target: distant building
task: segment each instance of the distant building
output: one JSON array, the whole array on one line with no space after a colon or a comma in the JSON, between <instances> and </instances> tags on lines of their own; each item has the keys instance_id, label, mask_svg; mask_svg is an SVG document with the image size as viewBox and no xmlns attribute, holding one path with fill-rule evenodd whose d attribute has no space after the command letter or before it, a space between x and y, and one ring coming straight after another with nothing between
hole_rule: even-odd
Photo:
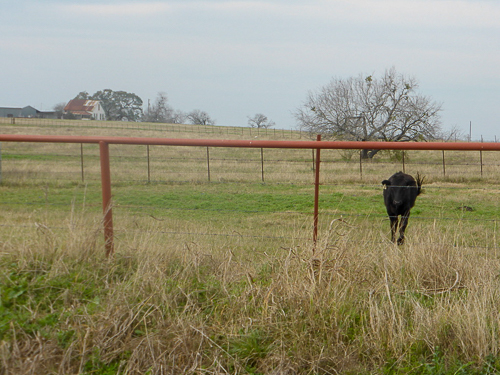
<instances>
[{"instance_id":1,"label":"distant building","mask_svg":"<svg viewBox=\"0 0 500 375\"><path fill-rule=\"evenodd\" d=\"M53 119L57 118L56 113L52 111L40 111L31 106L26 106L21 108L7 107L0 107L0 117L19 118L46 118Z\"/></svg>"},{"instance_id":2,"label":"distant building","mask_svg":"<svg viewBox=\"0 0 500 375\"><path fill-rule=\"evenodd\" d=\"M102 106L100 101L96 100L77 99L73 99L68 102L64 109L64 114L71 114L77 119L85 119L102 120L106 120L105 112Z\"/></svg>"}]
</instances>

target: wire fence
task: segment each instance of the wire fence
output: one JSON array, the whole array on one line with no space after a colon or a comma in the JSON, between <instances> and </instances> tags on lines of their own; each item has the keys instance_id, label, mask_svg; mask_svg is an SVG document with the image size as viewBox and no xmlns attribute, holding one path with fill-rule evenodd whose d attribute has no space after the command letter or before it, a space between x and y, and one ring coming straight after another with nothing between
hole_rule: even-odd
<instances>
[{"instance_id":1,"label":"wire fence","mask_svg":"<svg viewBox=\"0 0 500 375\"><path fill-rule=\"evenodd\" d=\"M214 148L208 147L183 147L111 145L112 179L115 195L116 232L119 238L138 234L197 241L202 238L258 241L264 246L292 246L296 241L310 241L315 155L311 150ZM456 151L426 151L382 152L372 160L360 159L358 151L323 150L321 161L322 170L320 212L321 230L325 231L331 221L341 217L360 230L376 233L368 241L373 244L388 243L389 224L383 203L381 181L400 169L412 173L418 172L426 176L425 194L418 198L409 226L438 229L444 232L466 225L468 241L456 241L456 245L497 250L497 197L500 192L496 184L500 170L500 161L496 152ZM2 178L4 193L1 203L5 211L26 211L23 219L2 222L1 227L12 235L19 230L37 230L36 223L42 222L51 230L60 231L66 228L48 219L33 219L35 212L66 211L80 199L86 201L77 203L87 211L98 214L101 201L91 196L89 186L97 184L100 179L98 146L89 144L57 145L3 143L2 148ZM144 204L142 198L172 190L187 201L173 203L166 200ZM213 192L205 197L180 194L194 187ZM56 190L60 188L76 192L58 200ZM34 194L12 194L19 186L27 186ZM226 204L213 202L219 193L223 193ZM290 199L289 205L277 204L279 199ZM79 198L77 191L86 190L87 197ZM252 192L245 198L239 198L246 189ZM124 198L126 189L134 191ZM252 204L240 203L247 198ZM152 229L150 223L160 224Z\"/></svg>"},{"instance_id":2,"label":"wire fence","mask_svg":"<svg viewBox=\"0 0 500 375\"><path fill-rule=\"evenodd\" d=\"M137 150L132 154L127 150L130 146L115 146L111 159L116 166L113 178L118 181L176 182L201 181L231 181L244 182L303 183L308 182L311 175L308 171L314 171L314 154L309 150L257 150L198 148L185 153L185 149L172 147L167 153L164 146L136 146ZM383 171L418 171L434 178L496 178L500 172L500 161L496 156L496 152L469 152L449 151L447 153L436 151L425 152L434 155L423 160L418 156L412 161L411 152L405 151L406 157L388 157L372 160L339 157L339 150L325 150L321 162L326 171L323 175L325 182L333 182L338 176L339 171L353 179L369 181L373 175L382 175ZM29 178L90 181L99 179L98 162L99 158L98 147L94 145L74 145L66 151L52 148L48 150L37 150L28 146L23 150L11 151L9 144L4 144L2 157L7 166L3 168L3 176L7 179L10 175L25 176ZM64 170L55 170L50 166L56 159L69 167ZM127 165L126 173L122 173L125 169L121 165ZM414 151L416 155L423 151ZM39 163L46 163L45 168Z\"/></svg>"},{"instance_id":3,"label":"wire fence","mask_svg":"<svg viewBox=\"0 0 500 375\"><path fill-rule=\"evenodd\" d=\"M171 137L175 137L181 134L193 137L195 135L201 137L208 135L221 136L232 136L253 137L257 136L272 137L276 139L305 139L310 138L309 133L300 130L290 129L264 128L256 128L236 126L200 125L158 123L144 122L110 121L84 120L62 120L35 118L12 118L0 117L0 125L9 125L20 127L26 127L51 129L72 129L79 130L83 129L110 130L120 131L126 134L129 131L151 131L168 134Z\"/></svg>"},{"instance_id":4,"label":"wire fence","mask_svg":"<svg viewBox=\"0 0 500 375\"><path fill-rule=\"evenodd\" d=\"M226 246L231 243L250 243L253 248L287 247L311 241L313 206L311 193L292 190L298 201L307 203L294 210L293 206L286 209L259 206L257 202L249 202L245 207L237 204L221 208L220 203L211 201L212 195L207 194L206 201L198 204L142 204L124 200L122 189L114 187L116 196L113 208L115 217L115 234L118 244L133 236L152 236L164 239L165 243L180 242L192 243L209 242L223 242ZM458 187L426 186L424 194L418 198L410 220L410 228L407 232L411 242L413 232L439 231L444 233L453 230L454 246L498 251L498 219L489 211L498 211L499 207L495 198L499 192L495 186ZM331 185L325 184L321 186L320 219L320 234L327 231L329 223L340 218L356 231L366 232L367 237L359 241L371 246L389 245L389 223L383 202L381 186L369 184L343 184ZM15 210L24 220L4 220L1 226L5 235L16 236L24 232L38 232L40 223L55 233L69 230L69 225L61 225L59 214L54 220L48 217L54 212L63 212L63 216L69 217L70 211L99 218L101 209L99 199L87 196L85 202L70 194L58 202L53 195L58 193L42 185L33 189L36 194L30 197L2 198L0 202L5 213ZM238 186L244 185L245 189L254 190L256 185L239 184L223 195L228 202L237 201L240 194ZM152 185L142 184L133 189L139 198L149 192ZM276 195L274 186L266 184L258 191ZM491 199L479 199L471 193L479 191ZM210 183L218 187L231 187L235 183ZM183 184L175 190L191 188ZM168 190L169 185L160 184L160 188ZM453 199L458 196L465 197L463 201ZM467 240L458 240L459 236L467 237Z\"/></svg>"}]
</instances>

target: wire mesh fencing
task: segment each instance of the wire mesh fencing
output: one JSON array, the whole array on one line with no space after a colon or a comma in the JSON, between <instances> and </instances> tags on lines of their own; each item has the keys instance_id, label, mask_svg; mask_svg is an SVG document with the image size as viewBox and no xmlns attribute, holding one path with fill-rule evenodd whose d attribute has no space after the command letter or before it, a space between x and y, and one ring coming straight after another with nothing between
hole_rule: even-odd
<instances>
[{"instance_id":1,"label":"wire mesh fencing","mask_svg":"<svg viewBox=\"0 0 500 375\"><path fill-rule=\"evenodd\" d=\"M220 172L214 167L210 183L203 170L195 171L170 165L178 161L181 165L186 160L168 159L168 164L176 172L162 173L154 172L148 182L144 164L142 169L129 167L134 159L139 165L144 163L133 158L119 157L112 161L113 203L117 241L133 236L155 236L167 242L201 242L250 243L257 248L290 246L311 241L313 209L313 169L311 160L276 161L277 172L267 175L268 179L262 182L258 170L258 162L249 163L247 159L221 161L235 168L244 163L241 171ZM83 182L77 168L57 173L50 171L35 171L30 167L30 172L20 176L18 171L4 174L1 202L6 220L2 224L4 231L16 236L24 230L35 232L40 230L38 224L42 224L54 231L64 231L78 224L75 216L90 217L93 223L100 221L101 213L98 167L86 166ZM496 198L500 192L497 185L483 179L468 183L439 180L432 174L424 173L428 180L412 211L408 232L409 241L430 231L450 235L455 245L492 249L497 249L497 216L500 207ZM326 233L331 222L340 219L359 237L356 242L364 241L371 246L389 244L389 223L383 202L381 180L388 177L398 169L393 163L379 163L380 170L361 177L355 173L347 174L348 168L357 169L355 164L345 163L340 170L327 166L325 161L322 166L324 178L320 187L319 204L319 233ZM204 164L204 160L192 156L191 162ZM291 170L283 171L278 170L283 163ZM89 159L89 164L99 161Z\"/></svg>"},{"instance_id":2,"label":"wire mesh fencing","mask_svg":"<svg viewBox=\"0 0 500 375\"><path fill-rule=\"evenodd\" d=\"M110 145L114 208L117 238L133 235L151 235L184 241L195 241L200 238L214 238L238 241L258 242L260 246L292 246L298 242L311 240L315 154L312 149L280 149L129 145ZM497 249L496 193L500 160L495 151L380 151L371 159L361 159L359 150L323 150L321 160L320 231L327 232L332 221L343 220L353 232L369 233L356 241L367 241L375 245L387 243L389 228L382 197L381 181L399 170L414 174L418 172L426 178L425 193L418 199L410 220L410 227L424 233L431 228L439 233L449 234L457 245ZM16 220L4 220L2 225L6 232L15 233L17 229L40 230L36 223L58 231L76 224L60 225L62 214L65 220L76 212L96 218L100 216L100 194L98 186L100 179L99 146L89 144L3 143L2 151L3 206Z\"/></svg>"}]
</instances>

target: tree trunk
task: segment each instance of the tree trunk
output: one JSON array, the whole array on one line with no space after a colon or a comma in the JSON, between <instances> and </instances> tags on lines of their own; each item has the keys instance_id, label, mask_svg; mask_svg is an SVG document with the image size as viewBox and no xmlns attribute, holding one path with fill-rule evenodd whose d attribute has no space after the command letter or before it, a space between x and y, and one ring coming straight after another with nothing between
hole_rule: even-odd
<instances>
[{"instance_id":1,"label":"tree trunk","mask_svg":"<svg viewBox=\"0 0 500 375\"><path fill-rule=\"evenodd\" d=\"M372 150L367 149L362 149L361 152L361 158L364 159L371 159L381 150L371 149Z\"/></svg>"}]
</instances>

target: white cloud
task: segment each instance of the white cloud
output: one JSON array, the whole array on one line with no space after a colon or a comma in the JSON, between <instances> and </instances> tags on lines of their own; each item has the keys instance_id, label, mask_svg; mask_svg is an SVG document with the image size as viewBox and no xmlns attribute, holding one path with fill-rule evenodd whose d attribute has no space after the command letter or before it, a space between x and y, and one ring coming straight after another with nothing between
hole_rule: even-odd
<instances>
[{"instance_id":1,"label":"white cloud","mask_svg":"<svg viewBox=\"0 0 500 375\"><path fill-rule=\"evenodd\" d=\"M53 0L46 2L21 0L9 4L9 16L0 23L0 52L9 57L0 61L0 79L9 82L9 76L23 77L25 82L0 96L0 104L14 100L36 102L42 91L45 101L57 102L82 90L95 91L106 87L134 91L145 98L165 90L180 109L205 108L204 102L220 103L220 112L212 114L222 122L235 124L236 115L226 116L227 111L236 112L246 124L246 116L269 105L283 117L272 116L277 123L285 123L292 106L297 105L308 90L327 83L331 76L348 76L366 72L376 74L393 65L402 73L414 75L421 81L423 92L444 102L452 122L490 116L492 125L498 116L493 115L494 104L472 109L467 97L487 103L498 103L498 76L500 32L500 1L496 0L161 0L90 0L85 2L73 0ZM247 103L256 103L251 109Z\"/></svg>"},{"instance_id":2,"label":"white cloud","mask_svg":"<svg viewBox=\"0 0 500 375\"><path fill-rule=\"evenodd\" d=\"M170 11L175 7L170 4L165 2L135 2L133 3L103 4L84 4L80 3L76 4L62 4L58 7L65 13L78 14L82 14L94 16L118 16L116 17L125 16L146 16Z\"/></svg>"},{"instance_id":3,"label":"white cloud","mask_svg":"<svg viewBox=\"0 0 500 375\"><path fill-rule=\"evenodd\" d=\"M485 28L498 28L500 16L500 3L495 1L482 0L476 1L456 0L319 0L299 3L284 1L185 1L120 2L116 3L90 3L60 4L59 6L65 13L90 15L94 16L117 17L129 16L138 17L159 15L169 13L181 13L188 16L195 13L207 13L207 19L212 14L232 16L259 16L263 18L272 17L315 20L323 22L348 24L355 23L363 27L371 26L386 27L394 26L405 27L423 27L442 28L449 27L472 28L476 27Z\"/></svg>"},{"instance_id":4,"label":"white cloud","mask_svg":"<svg viewBox=\"0 0 500 375\"><path fill-rule=\"evenodd\" d=\"M357 14L371 15L376 22L381 23L399 24L402 26L429 26L442 28L451 26L466 27L472 26L489 27L498 27L498 20L500 16L500 4L496 2L486 1L444 0L440 1L432 0L403 1L393 0L372 1L366 0L355 0L350 3L354 8L365 10Z\"/></svg>"}]
</instances>

